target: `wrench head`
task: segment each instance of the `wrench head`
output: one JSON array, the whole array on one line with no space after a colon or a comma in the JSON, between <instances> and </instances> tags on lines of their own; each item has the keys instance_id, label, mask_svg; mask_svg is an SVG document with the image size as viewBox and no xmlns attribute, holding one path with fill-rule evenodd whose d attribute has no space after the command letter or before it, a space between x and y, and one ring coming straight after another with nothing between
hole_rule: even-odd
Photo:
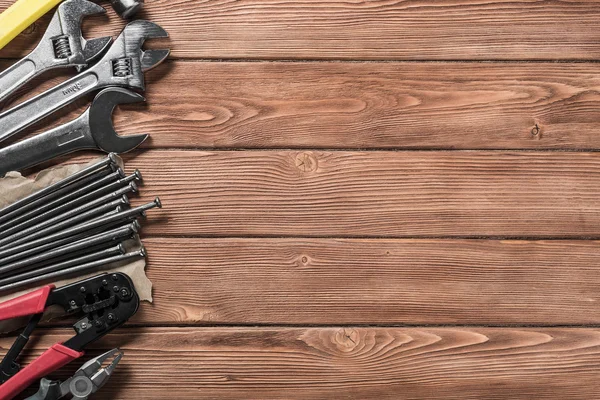
<instances>
[{"instance_id":1,"label":"wrench head","mask_svg":"<svg viewBox=\"0 0 600 400\"><path fill-rule=\"evenodd\" d=\"M141 90L145 90L144 72L153 68L165 60L170 53L170 50L148 50L144 51L142 47L146 40L156 38L164 38L168 37L168 33L158 25L149 21L143 20L137 20L128 24L124 29L103 58L98 64L102 64L105 71L108 70L111 74L107 78L111 85L122 86Z\"/></svg>"},{"instance_id":2,"label":"wrench head","mask_svg":"<svg viewBox=\"0 0 600 400\"><path fill-rule=\"evenodd\" d=\"M84 66L101 55L109 48L112 41L112 37L103 37L87 41L83 37L81 26L83 19L87 16L107 13L105 9L97 4L87 0L67 0L58 7L40 44L40 58L55 65L59 65L80 67Z\"/></svg>"},{"instance_id":3,"label":"wrench head","mask_svg":"<svg viewBox=\"0 0 600 400\"><path fill-rule=\"evenodd\" d=\"M120 136L116 132L112 120L112 113L116 106L120 104L126 104L145 101L144 97L127 89L115 87L111 87L102 91L96 96L89 109L89 126L91 135L99 149L108 153L124 153L132 150L136 148L148 138L147 134L138 135Z\"/></svg>"}]
</instances>

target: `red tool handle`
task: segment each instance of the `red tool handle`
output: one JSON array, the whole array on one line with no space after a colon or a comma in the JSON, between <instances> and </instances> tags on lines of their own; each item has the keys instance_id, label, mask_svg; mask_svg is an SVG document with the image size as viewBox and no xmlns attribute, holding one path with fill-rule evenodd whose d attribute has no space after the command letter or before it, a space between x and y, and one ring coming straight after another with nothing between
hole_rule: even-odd
<instances>
[{"instance_id":1,"label":"red tool handle","mask_svg":"<svg viewBox=\"0 0 600 400\"><path fill-rule=\"evenodd\" d=\"M13 398L24 390L30 385L36 381L60 368L83 355L83 352L78 352L59 343L54 345L33 362L24 368L14 376L0 386L0 400L9 400Z\"/></svg>"},{"instance_id":2,"label":"red tool handle","mask_svg":"<svg viewBox=\"0 0 600 400\"><path fill-rule=\"evenodd\" d=\"M43 313L46 307L46 303L50 293L55 289L55 285L48 285L34 291L10 300L0 304L0 321L19 317Z\"/></svg>"}]
</instances>

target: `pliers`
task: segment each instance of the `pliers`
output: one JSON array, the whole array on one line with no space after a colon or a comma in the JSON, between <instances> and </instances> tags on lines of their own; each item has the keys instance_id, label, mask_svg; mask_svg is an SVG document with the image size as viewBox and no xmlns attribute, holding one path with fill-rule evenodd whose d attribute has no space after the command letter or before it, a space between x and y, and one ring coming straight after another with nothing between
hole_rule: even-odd
<instances>
[{"instance_id":1,"label":"pliers","mask_svg":"<svg viewBox=\"0 0 600 400\"><path fill-rule=\"evenodd\" d=\"M123 352L118 349L113 349L101 355L86 362L72 377L61 383L60 381L52 381L42 377L39 391L34 395L27 398L26 400L57 400L62 398L68 394L71 394L73 400L86 400L92 394L105 385L117 365L123 356ZM109 359L113 359L107 367L102 366Z\"/></svg>"},{"instance_id":2,"label":"pliers","mask_svg":"<svg viewBox=\"0 0 600 400\"><path fill-rule=\"evenodd\" d=\"M136 313L139 306L139 298L131 280L127 275L120 273L104 274L56 289L54 285L48 285L32 292L0 304L0 321L18 317L32 316L27 326L14 343L0 364L0 400L10 400L37 380L60 368L83 355L85 347L123 324ZM16 360L28 341L33 331L41 319L43 312L53 304L62 307L67 314L84 314L73 326L77 334L65 342L55 344L22 370Z\"/></svg>"}]
</instances>

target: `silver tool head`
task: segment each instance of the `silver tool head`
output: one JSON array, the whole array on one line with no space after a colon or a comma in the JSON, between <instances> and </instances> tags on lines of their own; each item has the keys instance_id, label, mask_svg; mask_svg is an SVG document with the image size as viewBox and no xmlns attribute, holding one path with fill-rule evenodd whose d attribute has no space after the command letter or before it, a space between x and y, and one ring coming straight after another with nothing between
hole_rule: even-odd
<instances>
[{"instance_id":1,"label":"silver tool head","mask_svg":"<svg viewBox=\"0 0 600 400\"><path fill-rule=\"evenodd\" d=\"M87 16L106 13L105 9L97 4L86 0L68 0L60 4L39 46L44 46L49 60L53 60L54 64L59 63L81 67L85 66L91 61L97 58L108 49L112 41L112 37L102 37L87 41L83 37L81 26L83 19Z\"/></svg>"},{"instance_id":2,"label":"silver tool head","mask_svg":"<svg viewBox=\"0 0 600 400\"><path fill-rule=\"evenodd\" d=\"M121 17L125 19L129 19L142 9L144 4L144 0L110 0L112 5L115 10Z\"/></svg>"},{"instance_id":3,"label":"silver tool head","mask_svg":"<svg viewBox=\"0 0 600 400\"><path fill-rule=\"evenodd\" d=\"M137 20L128 24L124 29L103 58L98 64L101 64L111 72L110 83L113 85L124 86L141 90L145 89L144 73L158 65L168 57L170 50L143 50L142 46L147 39L160 38L165 38L169 36L166 31L158 25L148 21L142 20Z\"/></svg>"},{"instance_id":4,"label":"silver tool head","mask_svg":"<svg viewBox=\"0 0 600 400\"><path fill-rule=\"evenodd\" d=\"M76 372L74 376L61 384L61 391L63 396L70 392L73 396L73 399L86 399L90 394L94 393L103 386L104 386L114 371L115 368L122 358L124 353L120 350L116 348L88 361ZM106 367L102 367L108 360L112 360Z\"/></svg>"},{"instance_id":5,"label":"silver tool head","mask_svg":"<svg viewBox=\"0 0 600 400\"><path fill-rule=\"evenodd\" d=\"M124 153L132 150L139 146L148 138L147 134L123 136L119 136L115 130L112 120L112 113L116 106L120 104L126 104L144 101L144 97L138 94L123 88L111 87L100 92L93 101L89 109L89 126L90 132L98 148L103 151L110 153Z\"/></svg>"}]
</instances>

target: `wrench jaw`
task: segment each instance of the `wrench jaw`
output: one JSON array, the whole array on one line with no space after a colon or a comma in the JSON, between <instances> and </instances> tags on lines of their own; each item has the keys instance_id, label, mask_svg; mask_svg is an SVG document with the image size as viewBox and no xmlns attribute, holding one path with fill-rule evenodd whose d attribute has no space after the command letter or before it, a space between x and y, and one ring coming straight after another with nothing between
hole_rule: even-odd
<instances>
[{"instance_id":1,"label":"wrench jaw","mask_svg":"<svg viewBox=\"0 0 600 400\"><path fill-rule=\"evenodd\" d=\"M170 54L170 50L162 49L164 50L147 50L142 52L141 63L141 67L144 72L148 71L152 69L162 63Z\"/></svg>"},{"instance_id":2,"label":"wrench jaw","mask_svg":"<svg viewBox=\"0 0 600 400\"><path fill-rule=\"evenodd\" d=\"M127 89L115 87L111 87L102 91L97 95L89 109L89 130L97 148L108 153L126 153L136 148L144 142L149 136L146 134L136 135L120 136L116 133L112 120L112 114L116 106L120 104L128 104L145 101L144 97Z\"/></svg>"},{"instance_id":3,"label":"wrench jaw","mask_svg":"<svg viewBox=\"0 0 600 400\"><path fill-rule=\"evenodd\" d=\"M106 10L102 7L87 0L67 0L60 5L54 15L44 36L36 49L37 61L47 67L73 66L80 70L106 51L112 41L112 37L102 37L88 41L83 38L81 27L83 19L88 16L105 14Z\"/></svg>"},{"instance_id":4,"label":"wrench jaw","mask_svg":"<svg viewBox=\"0 0 600 400\"><path fill-rule=\"evenodd\" d=\"M145 72L161 63L169 54L170 50L150 50L144 51L142 47L147 39L164 38L168 37L168 33L158 25L148 21L142 20L137 20L128 24L123 30L105 56L99 63L108 63L108 65L104 65L104 70L110 70L113 74L107 79L110 85L126 87L143 91L145 90L145 85L144 72Z\"/></svg>"},{"instance_id":5,"label":"wrench jaw","mask_svg":"<svg viewBox=\"0 0 600 400\"><path fill-rule=\"evenodd\" d=\"M86 65L100 56L109 48L112 41L112 37L104 37L93 39L89 41L83 38L81 28L83 20L86 16L101 15L106 14L106 10L98 4L85 0L68 0L60 5L58 13L64 32L63 34L69 37L71 44L71 56L66 58L69 63L75 65Z\"/></svg>"}]
</instances>

